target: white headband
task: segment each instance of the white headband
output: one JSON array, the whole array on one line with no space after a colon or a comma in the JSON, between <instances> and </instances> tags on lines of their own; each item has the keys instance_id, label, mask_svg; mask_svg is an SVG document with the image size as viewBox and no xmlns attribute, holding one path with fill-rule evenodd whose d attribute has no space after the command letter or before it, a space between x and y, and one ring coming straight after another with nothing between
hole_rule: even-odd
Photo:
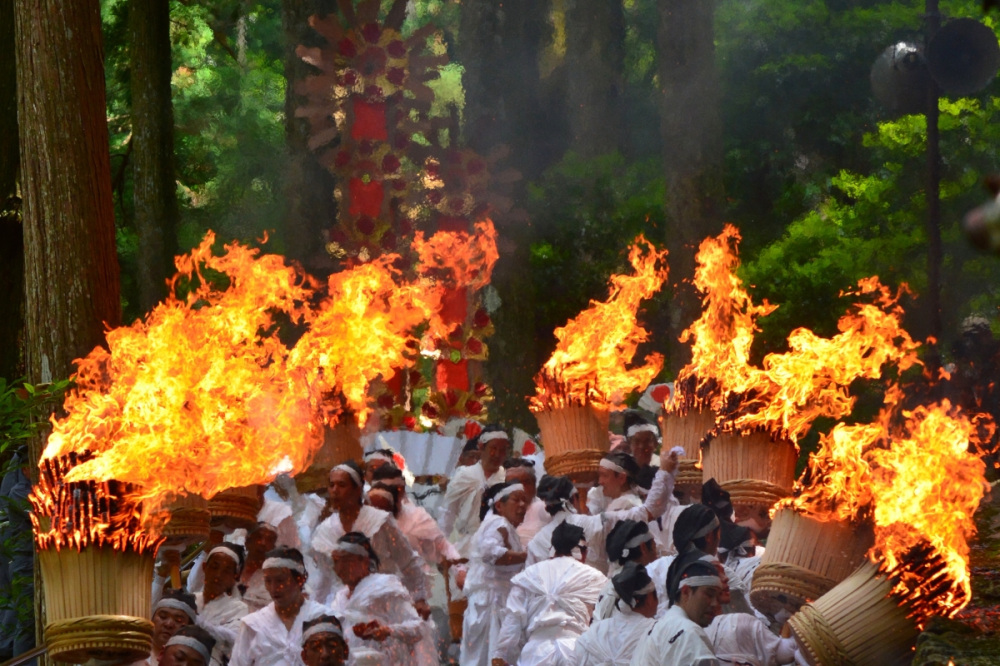
<instances>
[{"instance_id":1,"label":"white headband","mask_svg":"<svg viewBox=\"0 0 1000 666\"><path fill-rule=\"evenodd\" d=\"M358 487L363 487L363 483L361 477L358 472L351 467L345 464L339 464L332 469L331 472L336 471L342 471L348 473Z\"/></svg>"},{"instance_id":2,"label":"white headband","mask_svg":"<svg viewBox=\"0 0 1000 666\"><path fill-rule=\"evenodd\" d=\"M341 552L370 558L370 554L368 550L363 547L362 545L348 542L338 541L333 548L331 552Z\"/></svg>"},{"instance_id":3,"label":"white headband","mask_svg":"<svg viewBox=\"0 0 1000 666\"><path fill-rule=\"evenodd\" d=\"M165 607L183 611L188 615L192 622L196 621L197 613L196 609L184 602L173 598L164 598L159 600L153 610L154 614L160 609Z\"/></svg>"},{"instance_id":4,"label":"white headband","mask_svg":"<svg viewBox=\"0 0 1000 666\"><path fill-rule=\"evenodd\" d=\"M311 638L317 634L322 633L332 633L343 639L343 634L342 629L333 623L326 622L316 624L305 630L302 636L302 641L303 645Z\"/></svg>"},{"instance_id":5,"label":"white headband","mask_svg":"<svg viewBox=\"0 0 1000 666\"><path fill-rule=\"evenodd\" d=\"M642 588L632 592L631 599L627 602L629 607L632 608L636 607L637 602L635 598L637 596L646 595L656 590L654 582L651 580Z\"/></svg>"},{"instance_id":6,"label":"white headband","mask_svg":"<svg viewBox=\"0 0 1000 666\"><path fill-rule=\"evenodd\" d=\"M382 488L373 488L368 491L369 498L373 494L382 496L392 501L395 507L396 499L392 492L386 489Z\"/></svg>"},{"instance_id":7,"label":"white headband","mask_svg":"<svg viewBox=\"0 0 1000 666\"><path fill-rule=\"evenodd\" d=\"M709 586L722 587L722 582L720 576L692 576L681 580L678 587L679 590L685 587L702 587Z\"/></svg>"},{"instance_id":8,"label":"white headband","mask_svg":"<svg viewBox=\"0 0 1000 666\"><path fill-rule=\"evenodd\" d=\"M648 531L637 536L625 543L625 545L622 551L621 557L624 558L628 557L631 548L635 548L648 541L650 541L654 538L651 532Z\"/></svg>"},{"instance_id":9,"label":"white headband","mask_svg":"<svg viewBox=\"0 0 1000 666\"><path fill-rule=\"evenodd\" d=\"M479 442L482 445L494 440L501 439L509 441L509 438L505 431L499 430L501 431L491 431L480 435Z\"/></svg>"},{"instance_id":10,"label":"white headband","mask_svg":"<svg viewBox=\"0 0 1000 666\"><path fill-rule=\"evenodd\" d=\"M492 506L497 502L517 491L523 491L524 489L523 485L519 483L515 483L502 489L490 500L489 505Z\"/></svg>"},{"instance_id":11,"label":"white headband","mask_svg":"<svg viewBox=\"0 0 1000 666\"><path fill-rule=\"evenodd\" d=\"M606 458L602 458L599 463L599 466L612 471L623 474L628 475L625 469L610 460Z\"/></svg>"},{"instance_id":12,"label":"white headband","mask_svg":"<svg viewBox=\"0 0 1000 666\"><path fill-rule=\"evenodd\" d=\"M719 520L717 516L713 516L712 521L698 531L691 535L690 539L691 541L705 536L716 529L720 526Z\"/></svg>"},{"instance_id":13,"label":"white headband","mask_svg":"<svg viewBox=\"0 0 1000 666\"><path fill-rule=\"evenodd\" d=\"M221 554L231 559L236 563L238 570L241 566L238 555L234 551L227 547L223 546L217 546L209 552L208 557L206 560L217 554Z\"/></svg>"},{"instance_id":14,"label":"white headband","mask_svg":"<svg viewBox=\"0 0 1000 666\"><path fill-rule=\"evenodd\" d=\"M211 659L211 655L206 645L197 639L187 636L182 636L174 635L165 644L164 649L172 645L182 645L196 650L202 657L206 666L210 665Z\"/></svg>"},{"instance_id":15,"label":"white headband","mask_svg":"<svg viewBox=\"0 0 1000 666\"><path fill-rule=\"evenodd\" d=\"M649 432L659 434L659 429L654 425L646 423L633 425L626 430L626 437L630 438L641 432Z\"/></svg>"},{"instance_id":16,"label":"white headband","mask_svg":"<svg viewBox=\"0 0 1000 666\"><path fill-rule=\"evenodd\" d=\"M365 461L374 460L381 460L390 463L394 463L392 458L379 451L368 452L364 457Z\"/></svg>"},{"instance_id":17,"label":"white headband","mask_svg":"<svg viewBox=\"0 0 1000 666\"><path fill-rule=\"evenodd\" d=\"M268 557L264 562L261 568L266 569L286 568L301 574L305 574L305 569L304 565L289 558L273 557Z\"/></svg>"}]
</instances>

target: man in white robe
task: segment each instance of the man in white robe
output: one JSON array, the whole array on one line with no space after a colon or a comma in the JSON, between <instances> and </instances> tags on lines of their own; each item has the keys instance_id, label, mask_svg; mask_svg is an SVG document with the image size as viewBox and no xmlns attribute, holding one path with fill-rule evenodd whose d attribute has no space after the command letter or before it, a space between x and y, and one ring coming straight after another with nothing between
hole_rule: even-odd
<instances>
[{"instance_id":1,"label":"man in white robe","mask_svg":"<svg viewBox=\"0 0 1000 666\"><path fill-rule=\"evenodd\" d=\"M325 613L326 607L305 597L304 590L307 576L302 555L295 549L282 547L269 552L262 567L266 587L272 598L272 602L263 608L242 618L240 628L230 661L230 666L304 666L301 659L303 623Z\"/></svg>"},{"instance_id":2,"label":"man in white robe","mask_svg":"<svg viewBox=\"0 0 1000 666\"><path fill-rule=\"evenodd\" d=\"M519 666L570 666L575 663L574 654L576 639L588 628L597 597L607 580L604 575L581 561L587 548L583 528L564 522L553 531L554 558L531 566L513 578L498 641L492 655L492 663L515 663ZM579 552L579 559L573 554Z\"/></svg>"},{"instance_id":3,"label":"man in white robe","mask_svg":"<svg viewBox=\"0 0 1000 666\"><path fill-rule=\"evenodd\" d=\"M348 663L350 652L346 640L341 622L335 615L322 615L303 624L302 647L301 659L306 666L343 666Z\"/></svg>"},{"instance_id":4,"label":"man in white robe","mask_svg":"<svg viewBox=\"0 0 1000 666\"><path fill-rule=\"evenodd\" d=\"M449 481L442 504L439 523L444 534L455 544L458 551L466 558L471 555L472 539L480 525L479 513L483 494L486 488L505 481L505 471L501 465L507 456L510 444L508 434L497 426L486 426L470 443L475 442L481 453L479 462L473 465L457 468Z\"/></svg>"},{"instance_id":5,"label":"man in white robe","mask_svg":"<svg viewBox=\"0 0 1000 666\"><path fill-rule=\"evenodd\" d=\"M181 628L176 634L167 641L159 662L160 666L208 666L212 659L211 655L215 645L215 640L208 632L197 626L190 625Z\"/></svg>"},{"instance_id":6,"label":"man in white robe","mask_svg":"<svg viewBox=\"0 0 1000 666\"><path fill-rule=\"evenodd\" d=\"M776 635L758 618L746 613L727 613L718 615L707 628L706 632L713 646L713 650L720 661L726 664L733 663L746 664L750 666L780 666L795 663L796 642L793 637L783 638Z\"/></svg>"},{"instance_id":7,"label":"man in white robe","mask_svg":"<svg viewBox=\"0 0 1000 666\"><path fill-rule=\"evenodd\" d=\"M330 499L336 510L317 527L311 542L313 560L317 563L321 578L311 587L316 599L328 602L342 585L333 571L331 553L339 538L351 531L364 533L370 540L385 573L397 574L410 593L418 610L425 619L430 614L428 586L421 559L411 547L407 538L400 530L394 518L387 512L362 504L363 476L355 463L349 462L335 466L330 473Z\"/></svg>"},{"instance_id":8,"label":"man in white robe","mask_svg":"<svg viewBox=\"0 0 1000 666\"><path fill-rule=\"evenodd\" d=\"M600 622L595 621L586 632L577 639L575 651L575 665L580 666L628 666L640 641L646 637L655 622L654 617L658 603L656 587L643 566L635 562L628 562L612 580L616 599L615 610L609 618Z\"/></svg>"},{"instance_id":9,"label":"man in white robe","mask_svg":"<svg viewBox=\"0 0 1000 666\"><path fill-rule=\"evenodd\" d=\"M598 485L590 489L587 498L587 507L592 516L603 512L623 510L641 505L643 500L639 497L637 478L640 469L632 455L623 451L614 451L604 455L599 463L598 474Z\"/></svg>"},{"instance_id":10,"label":"man in white robe","mask_svg":"<svg viewBox=\"0 0 1000 666\"><path fill-rule=\"evenodd\" d=\"M544 502L537 495L537 478L535 472L534 461L524 458L511 458L504 462L505 472L505 480L522 484L529 499L529 506L523 522L516 528L522 544L528 544L537 532L548 523L551 516L546 512Z\"/></svg>"},{"instance_id":11,"label":"man in white robe","mask_svg":"<svg viewBox=\"0 0 1000 666\"><path fill-rule=\"evenodd\" d=\"M705 629L721 611L719 596L722 591L722 581L715 566L699 559L695 554L679 557L671 567L667 588L672 604L664 616L657 620L649 634L641 642L630 662L631 666L720 666Z\"/></svg>"},{"instance_id":12,"label":"man in white robe","mask_svg":"<svg viewBox=\"0 0 1000 666\"><path fill-rule=\"evenodd\" d=\"M198 611L197 624L211 635L215 642L211 657L211 666L224 666L228 661L239 630L240 620L250 612L247 606L242 600L235 586L243 564L243 547L224 542L209 551L204 567L204 588L195 594Z\"/></svg>"},{"instance_id":13,"label":"man in white robe","mask_svg":"<svg viewBox=\"0 0 1000 666\"><path fill-rule=\"evenodd\" d=\"M618 523L610 532L607 539L607 550L611 565L609 572L612 577L621 571L622 567L631 562L645 566L655 561L657 552L653 536L646 522L626 520ZM602 590L594 612L594 622L604 621L612 615L618 598L612 581L610 579Z\"/></svg>"}]
</instances>

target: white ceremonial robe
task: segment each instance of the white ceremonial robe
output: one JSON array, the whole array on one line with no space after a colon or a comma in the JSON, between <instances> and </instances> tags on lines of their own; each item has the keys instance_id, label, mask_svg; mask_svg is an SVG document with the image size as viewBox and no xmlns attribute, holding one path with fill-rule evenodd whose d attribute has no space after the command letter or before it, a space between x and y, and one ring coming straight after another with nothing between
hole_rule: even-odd
<instances>
[{"instance_id":1,"label":"white ceremonial robe","mask_svg":"<svg viewBox=\"0 0 1000 666\"><path fill-rule=\"evenodd\" d=\"M273 602L260 610L243 617L230 662L228 666L304 666L301 657L302 646L301 641L303 623L329 612L326 607L306 598L289 630L280 618L276 613Z\"/></svg>"},{"instance_id":2,"label":"white ceremonial robe","mask_svg":"<svg viewBox=\"0 0 1000 666\"><path fill-rule=\"evenodd\" d=\"M411 547L423 560L422 568L428 576L432 575L434 567L444 560L456 560L461 559L461 555L452 543L448 541L438 524L424 508L404 500L396 518L399 528L406 537Z\"/></svg>"},{"instance_id":3,"label":"white ceremonial robe","mask_svg":"<svg viewBox=\"0 0 1000 666\"><path fill-rule=\"evenodd\" d=\"M732 613L717 616L706 630L717 658L724 663L737 663L755 666L777 666L794 663L795 638L783 639L776 635L762 622L752 615L744 613Z\"/></svg>"},{"instance_id":4,"label":"white ceremonial robe","mask_svg":"<svg viewBox=\"0 0 1000 666\"><path fill-rule=\"evenodd\" d=\"M464 616L460 658L461 666L489 666L492 647L496 645L499 635L502 619L513 577L524 569L524 564L496 565L495 562L509 550L522 551L522 546L514 527L507 519L490 511L485 518L474 536L468 572L465 583L468 606ZM506 539L501 531L506 533Z\"/></svg>"},{"instance_id":5,"label":"white ceremonial robe","mask_svg":"<svg viewBox=\"0 0 1000 666\"><path fill-rule=\"evenodd\" d=\"M380 561L379 572L397 574L415 601L429 599L428 582L421 564L422 560L414 551L406 537L400 530L395 520L389 513L363 504L351 531L363 532L369 539L373 549ZM345 533L339 513L333 513L317 527L311 541L311 554L319 569L319 579L312 588L316 599L328 602L343 584L333 572L331 553L337 542Z\"/></svg>"},{"instance_id":6,"label":"white ceremonial robe","mask_svg":"<svg viewBox=\"0 0 1000 666\"><path fill-rule=\"evenodd\" d=\"M250 613L247 605L240 599L239 595L222 595L205 604L203 600L203 592L197 592L195 596L198 612L196 624L210 633L217 641L212 653L211 666L222 666L226 664L232 652L240 627L240 620Z\"/></svg>"},{"instance_id":7,"label":"white ceremonial robe","mask_svg":"<svg viewBox=\"0 0 1000 666\"><path fill-rule=\"evenodd\" d=\"M480 525L479 515L482 496L486 488L505 481L505 471L502 467L487 479L482 464L478 463L474 465L457 468L448 483L441 509L439 521L442 531L454 544L463 557L470 557L472 549L472 540Z\"/></svg>"},{"instance_id":8,"label":"white ceremonial robe","mask_svg":"<svg viewBox=\"0 0 1000 666\"><path fill-rule=\"evenodd\" d=\"M666 593L666 572L675 556L668 556L659 558L646 566L647 573L653 582L656 590L658 601L658 609L656 617L661 617L666 610L669 604ZM609 574L609 580L602 591L595 608L594 615L594 623L605 621L615 616L618 612L615 608L615 603L618 598L610 578L614 576ZM624 608L624 604L619 604L619 608ZM620 571L620 567L615 567Z\"/></svg>"},{"instance_id":9,"label":"white ceremonial robe","mask_svg":"<svg viewBox=\"0 0 1000 666\"><path fill-rule=\"evenodd\" d=\"M499 637L491 657L500 657L519 666L571 666L575 663L574 654L576 640L588 627L597 597L607 578L597 570L570 557L557 557L531 566L513 578Z\"/></svg>"},{"instance_id":10,"label":"white ceremonial robe","mask_svg":"<svg viewBox=\"0 0 1000 666\"><path fill-rule=\"evenodd\" d=\"M269 604L272 600L268 591L264 583L263 569L257 569L243 584L245 588L242 593L242 600L247 605L249 614L255 612Z\"/></svg>"},{"instance_id":11,"label":"white ceremonial robe","mask_svg":"<svg viewBox=\"0 0 1000 666\"><path fill-rule=\"evenodd\" d=\"M522 544L528 544L541 528L548 524L552 516L546 510L544 501L536 496L528 506L525 517L522 523L516 528Z\"/></svg>"},{"instance_id":12,"label":"white ceremonial robe","mask_svg":"<svg viewBox=\"0 0 1000 666\"><path fill-rule=\"evenodd\" d=\"M680 505L675 497L670 497L671 500L666 512L657 521L650 521L650 530L656 540L658 553L660 556L673 555L678 554L673 543L673 528L679 515L688 507L685 505Z\"/></svg>"},{"instance_id":13,"label":"white ceremonial robe","mask_svg":"<svg viewBox=\"0 0 1000 666\"><path fill-rule=\"evenodd\" d=\"M612 614L607 620L593 623L587 631L577 639L575 651L575 666L628 666L639 643L648 634L655 622L654 618L646 618L621 602L620 609Z\"/></svg>"},{"instance_id":14,"label":"white ceremonial robe","mask_svg":"<svg viewBox=\"0 0 1000 666\"><path fill-rule=\"evenodd\" d=\"M646 638L642 640L633 657L630 666L721 666L712 649L712 645L704 629L690 619L679 605L675 605L670 607L663 617L657 620Z\"/></svg>"},{"instance_id":15,"label":"white ceremonial robe","mask_svg":"<svg viewBox=\"0 0 1000 666\"><path fill-rule=\"evenodd\" d=\"M368 650L381 653L383 666L432 666L438 663L438 659L431 626L422 620L414 608L409 593L396 576L376 573L367 576L357 584L353 592L345 586L338 591L331 604L331 613L341 620L346 638L351 651ZM385 641L363 640L354 633L353 626L375 620L387 627L391 633Z\"/></svg>"},{"instance_id":16,"label":"white ceremonial robe","mask_svg":"<svg viewBox=\"0 0 1000 666\"><path fill-rule=\"evenodd\" d=\"M611 511L596 515L585 515L570 513L565 511L557 513L546 526L539 531L528 545L528 558L526 564L530 565L552 557L551 538L554 529L564 520L583 528L588 546L587 563L604 573L609 570L605 545L608 534L619 521L626 520L645 521L648 516L654 518L659 517L665 511L672 496L674 485L674 475L661 470L655 476L650 490L643 504L622 510Z\"/></svg>"},{"instance_id":17,"label":"white ceremonial robe","mask_svg":"<svg viewBox=\"0 0 1000 666\"><path fill-rule=\"evenodd\" d=\"M596 515L603 512L625 510L642 504L642 500L634 491L628 490L618 497L613 499L605 496L601 486L595 486L588 491L587 502L587 506L591 515Z\"/></svg>"}]
</instances>

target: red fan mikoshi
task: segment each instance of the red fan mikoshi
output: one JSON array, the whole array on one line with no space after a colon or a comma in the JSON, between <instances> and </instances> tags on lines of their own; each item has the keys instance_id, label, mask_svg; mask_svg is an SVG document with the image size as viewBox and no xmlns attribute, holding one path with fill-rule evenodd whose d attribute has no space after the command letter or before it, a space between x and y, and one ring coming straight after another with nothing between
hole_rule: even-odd
<instances>
[{"instance_id":1,"label":"red fan mikoshi","mask_svg":"<svg viewBox=\"0 0 1000 666\"><path fill-rule=\"evenodd\" d=\"M40 479L29 497L32 508L31 517L40 566L47 613L44 640L49 656L56 661L82 663L95 659L120 663L143 659L151 653L153 625L150 620L151 586L155 553L162 539L145 531L140 523L141 510L129 498L131 487L118 482L63 482L65 475L84 456L72 455L45 460L40 467Z\"/></svg>"},{"instance_id":2,"label":"red fan mikoshi","mask_svg":"<svg viewBox=\"0 0 1000 666\"><path fill-rule=\"evenodd\" d=\"M794 613L804 604L820 597L846 578L865 560L865 555L874 543L874 530L839 521L824 521L804 515L789 508L781 508L775 513L767 542L767 548L754 574L750 597L755 608L772 615L782 608Z\"/></svg>"},{"instance_id":3,"label":"red fan mikoshi","mask_svg":"<svg viewBox=\"0 0 1000 666\"><path fill-rule=\"evenodd\" d=\"M806 605L788 620L792 631L809 663L818 666L903 666L911 663L918 630L916 623L909 617L907 611L890 592L894 587L887 577L879 573L875 565L867 561L847 578L815 601Z\"/></svg>"},{"instance_id":4,"label":"red fan mikoshi","mask_svg":"<svg viewBox=\"0 0 1000 666\"><path fill-rule=\"evenodd\" d=\"M788 440L775 440L766 432L758 431L742 434L722 431L702 449L703 475L705 479L714 478L724 490L729 491L732 504L738 509L742 507L769 507L779 500L790 495L793 485L798 452L796 446Z\"/></svg>"},{"instance_id":5,"label":"red fan mikoshi","mask_svg":"<svg viewBox=\"0 0 1000 666\"><path fill-rule=\"evenodd\" d=\"M211 521L213 526L222 526L234 529L244 528L249 530L257 525L257 516L262 506L263 485L250 485L225 490L212 497L208 502L208 508L211 514Z\"/></svg>"}]
</instances>

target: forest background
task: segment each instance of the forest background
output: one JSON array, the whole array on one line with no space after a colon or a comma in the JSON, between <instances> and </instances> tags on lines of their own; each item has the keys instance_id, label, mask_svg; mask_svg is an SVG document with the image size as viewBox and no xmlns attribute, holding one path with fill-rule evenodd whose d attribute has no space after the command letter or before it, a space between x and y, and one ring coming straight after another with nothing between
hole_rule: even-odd
<instances>
[{"instance_id":1,"label":"forest background","mask_svg":"<svg viewBox=\"0 0 1000 666\"><path fill-rule=\"evenodd\" d=\"M788 332L799 325L829 336L847 305L839 293L871 274L892 286L909 285L906 326L917 339L938 332L943 362L967 361L969 317L1000 333L1000 262L972 248L958 227L964 213L987 199L979 181L996 171L1000 105L995 82L974 96L940 99L942 260L940 324L936 324L927 300L926 158L927 128L922 114L893 118L874 100L869 82L870 65L886 46L901 40L921 41L925 1L829 0L505 0L410 0L404 31L435 25L431 48L451 59L435 82L433 114L446 118L457 112L465 143L485 154L502 144L510 149L498 166L521 173L519 181L498 187L515 202L512 211L496 215L501 258L484 299L496 326L485 371L497 394L489 417L534 432L536 425L526 408L532 377L554 348L553 330L607 292L608 275L627 271L626 246L639 233L670 250L671 284L647 304L641 316L653 339L640 351L661 351L669 359L659 379L670 380L685 358L677 337L697 305L683 292L697 242L731 222L743 233L741 274L757 302L765 298L781 306L761 323L755 354L781 350ZM307 17L339 11L335 0L100 0L100 35L91 43L103 49L103 92L98 124L106 129L111 168L87 174L110 181L120 286L101 321L126 324L145 314L163 295L173 255L193 248L211 228L221 244L235 239L255 245L267 233L266 251L288 255L319 276L338 268L325 246L336 218L332 179L306 147L306 126L293 112L304 102L293 85L311 72L295 53L296 45L319 43ZM97 343L74 341L42 375L32 366L26 293L54 292L56 301L74 290L26 275L28 244L24 163L45 162L17 140L42 126L41 119L18 111L18 82L31 81L16 54L15 25L26 32L77 19L92 2L69 3L65 16L56 11L14 12L26 3L0 2L0 285L0 423L9 424L0 437L0 459L8 472L15 452L34 432L22 416L59 398L36 385L41 380L66 380L72 360ZM941 1L944 18L972 16L996 31L998 13L983 13L983 2ZM169 94L153 98L140 82L155 79L144 66L165 74ZM165 186L136 181L151 165L170 167ZM166 124L173 134L159 144L135 138ZM992 360L997 346L989 333L977 353ZM104 134L57 137L68 148ZM86 234L63 238L63 248L87 247ZM36 76L31 85L59 90L61 83ZM24 534L23 526L0 517L0 529ZM55 188L43 198L55 211L63 199ZM50 257L74 270L72 256Z\"/></svg>"}]
</instances>

